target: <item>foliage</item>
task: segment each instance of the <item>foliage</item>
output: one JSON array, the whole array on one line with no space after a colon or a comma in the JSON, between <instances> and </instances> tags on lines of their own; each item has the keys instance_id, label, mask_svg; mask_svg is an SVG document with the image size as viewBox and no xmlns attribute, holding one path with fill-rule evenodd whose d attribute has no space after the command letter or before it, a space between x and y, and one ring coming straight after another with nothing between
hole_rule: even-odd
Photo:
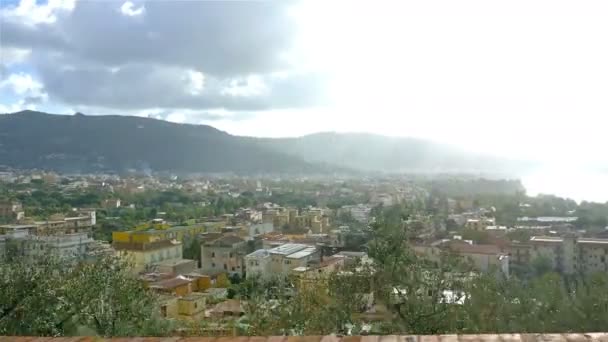
<instances>
[{"instance_id":1,"label":"foliage","mask_svg":"<svg viewBox=\"0 0 608 342\"><path fill-rule=\"evenodd\" d=\"M75 335L126 336L164 335L168 333L170 328L168 323L158 316L156 298L140 281L131 275L127 264L114 257L107 257L91 263L66 263L66 260L50 257L32 260L14 259L0 265L0 335L37 335L52 336Z\"/></svg>"}]
</instances>

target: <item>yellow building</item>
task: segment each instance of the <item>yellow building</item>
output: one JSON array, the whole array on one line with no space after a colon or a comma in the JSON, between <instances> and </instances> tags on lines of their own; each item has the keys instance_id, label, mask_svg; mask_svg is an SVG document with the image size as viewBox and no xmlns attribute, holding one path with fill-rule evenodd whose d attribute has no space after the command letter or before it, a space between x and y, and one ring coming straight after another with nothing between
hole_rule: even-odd
<instances>
[{"instance_id":1,"label":"yellow building","mask_svg":"<svg viewBox=\"0 0 608 342\"><path fill-rule=\"evenodd\" d=\"M150 284L149 288L161 293L168 294L173 294L179 296L184 296L188 295L192 293L192 284L195 280L188 278L179 276L173 278L161 280L157 282Z\"/></svg>"},{"instance_id":2,"label":"yellow building","mask_svg":"<svg viewBox=\"0 0 608 342\"><path fill-rule=\"evenodd\" d=\"M160 308L161 316L165 318L184 320L198 320L203 319L206 306L206 298L204 294L198 293L194 293L179 297L174 295L162 295L160 298Z\"/></svg>"},{"instance_id":3,"label":"yellow building","mask_svg":"<svg viewBox=\"0 0 608 342\"><path fill-rule=\"evenodd\" d=\"M158 263L169 260L182 259L183 254L182 247L182 242L164 240L150 243L126 243L114 241L113 246L118 254L128 259L132 263L133 271L137 273L147 270L146 268Z\"/></svg>"},{"instance_id":4,"label":"yellow building","mask_svg":"<svg viewBox=\"0 0 608 342\"><path fill-rule=\"evenodd\" d=\"M164 229L153 229L137 231L138 230L126 231L119 231L111 233L113 242L126 243L150 243L165 240L171 240L184 241L185 238L190 238L194 237L198 234L205 232L207 228L203 225L181 226L177 226Z\"/></svg>"},{"instance_id":5,"label":"yellow building","mask_svg":"<svg viewBox=\"0 0 608 342\"><path fill-rule=\"evenodd\" d=\"M178 299L178 318L188 320L196 320L204 318L204 314L206 303L206 296L201 293L192 293Z\"/></svg>"}]
</instances>

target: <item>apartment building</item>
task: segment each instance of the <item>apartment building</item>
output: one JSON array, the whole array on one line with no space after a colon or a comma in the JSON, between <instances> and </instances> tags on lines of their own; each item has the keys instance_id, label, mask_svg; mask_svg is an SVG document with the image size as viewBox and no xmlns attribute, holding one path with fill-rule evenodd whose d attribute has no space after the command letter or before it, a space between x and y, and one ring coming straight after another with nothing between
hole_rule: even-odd
<instances>
[{"instance_id":1,"label":"apartment building","mask_svg":"<svg viewBox=\"0 0 608 342\"><path fill-rule=\"evenodd\" d=\"M216 239L202 242L201 245L201 266L203 273L211 274L226 273L231 275L236 274L243 276L245 271L244 260L247 244L246 240L240 237L233 235L226 235Z\"/></svg>"},{"instance_id":2,"label":"apartment building","mask_svg":"<svg viewBox=\"0 0 608 342\"><path fill-rule=\"evenodd\" d=\"M516 244L511 246L511 254L513 256L513 262L521 265L525 265L537 258L544 258L550 261L553 270L567 274L580 273L608 272L608 239L586 238L570 236L563 237L543 236L533 236L528 243Z\"/></svg>"},{"instance_id":3,"label":"apartment building","mask_svg":"<svg viewBox=\"0 0 608 342\"><path fill-rule=\"evenodd\" d=\"M35 257L39 256L52 255L69 258L81 258L85 257L94 241L92 238L92 227L95 222L95 211L89 211L77 217L69 217L65 218L60 215L53 215L53 219L45 221L39 221L27 224L12 224L0 226L0 255L5 256L8 243L13 242L16 248L16 252L24 256L28 256Z\"/></svg>"},{"instance_id":4,"label":"apartment building","mask_svg":"<svg viewBox=\"0 0 608 342\"><path fill-rule=\"evenodd\" d=\"M252 278L259 277L263 279L267 279L270 275L270 266L271 256L269 250L261 249L249 254L244 257L246 269L246 278L248 279Z\"/></svg>"}]
</instances>

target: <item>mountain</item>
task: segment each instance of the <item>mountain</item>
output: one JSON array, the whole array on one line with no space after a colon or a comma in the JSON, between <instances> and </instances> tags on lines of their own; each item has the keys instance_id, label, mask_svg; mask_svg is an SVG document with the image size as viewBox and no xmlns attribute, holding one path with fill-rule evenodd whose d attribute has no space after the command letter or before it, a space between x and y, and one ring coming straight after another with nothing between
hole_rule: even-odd
<instances>
[{"instance_id":1,"label":"mountain","mask_svg":"<svg viewBox=\"0 0 608 342\"><path fill-rule=\"evenodd\" d=\"M370 171L425 173L485 173L490 174L515 175L534 166L530 163L499 158L466 152L450 146L416 138L397 138L365 133L333 133L329 132L314 134L296 138L266 139L257 139L260 145L282 153L305 159L311 162L329 163L347 168Z\"/></svg>"},{"instance_id":2,"label":"mountain","mask_svg":"<svg viewBox=\"0 0 608 342\"><path fill-rule=\"evenodd\" d=\"M207 125L179 124L148 118L106 115L59 115L30 111L0 115L0 163L9 167L27 169L51 169L64 172L115 171L121 172L129 169L180 172L291 173L318 173L363 171L437 173L495 173L506 174L526 166L521 163L467 153L448 146L414 138L393 138L370 134L358 134L319 133L302 137L276 139L233 136Z\"/></svg>"},{"instance_id":3,"label":"mountain","mask_svg":"<svg viewBox=\"0 0 608 342\"><path fill-rule=\"evenodd\" d=\"M51 169L65 172L124 171L128 169L185 172L224 172L229 171L241 173L274 172L303 172L324 171L323 167L306 162L298 158L248 143L245 139L233 136L209 126L178 124L148 118L120 116L57 115L31 111L24 111L19 113L0 115L0 163L10 167L28 169L32 168Z\"/></svg>"}]
</instances>

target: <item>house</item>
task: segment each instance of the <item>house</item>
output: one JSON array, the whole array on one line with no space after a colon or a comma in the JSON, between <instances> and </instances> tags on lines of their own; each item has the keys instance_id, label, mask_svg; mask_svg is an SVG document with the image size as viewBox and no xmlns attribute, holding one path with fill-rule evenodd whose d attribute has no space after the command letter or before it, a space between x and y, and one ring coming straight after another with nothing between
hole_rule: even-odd
<instances>
[{"instance_id":1,"label":"house","mask_svg":"<svg viewBox=\"0 0 608 342\"><path fill-rule=\"evenodd\" d=\"M183 259L170 259L164 260L159 262L154 265L157 271L163 273L168 273L177 275L181 275L193 272L197 268L197 263L195 260Z\"/></svg>"},{"instance_id":2,"label":"house","mask_svg":"<svg viewBox=\"0 0 608 342\"><path fill-rule=\"evenodd\" d=\"M205 314L206 300L206 295L199 293L192 293L187 295L183 296L178 299L178 318L185 320L199 320L204 318Z\"/></svg>"},{"instance_id":3,"label":"house","mask_svg":"<svg viewBox=\"0 0 608 342\"><path fill-rule=\"evenodd\" d=\"M241 301L237 299L229 299L219 303L214 306L209 312L209 316L213 318L239 317L245 314Z\"/></svg>"},{"instance_id":4,"label":"house","mask_svg":"<svg viewBox=\"0 0 608 342\"><path fill-rule=\"evenodd\" d=\"M210 274L215 274L224 272L232 275L237 274L243 277L245 269L243 258L247 247L247 242L240 237L232 235L226 235L217 239L201 243L201 268L203 273Z\"/></svg>"},{"instance_id":5,"label":"house","mask_svg":"<svg viewBox=\"0 0 608 342\"><path fill-rule=\"evenodd\" d=\"M172 294L180 296L184 296L192 293L192 285L193 279L181 276L177 276L169 279L160 280L160 281L150 284L149 288L157 291L161 293Z\"/></svg>"}]
</instances>

